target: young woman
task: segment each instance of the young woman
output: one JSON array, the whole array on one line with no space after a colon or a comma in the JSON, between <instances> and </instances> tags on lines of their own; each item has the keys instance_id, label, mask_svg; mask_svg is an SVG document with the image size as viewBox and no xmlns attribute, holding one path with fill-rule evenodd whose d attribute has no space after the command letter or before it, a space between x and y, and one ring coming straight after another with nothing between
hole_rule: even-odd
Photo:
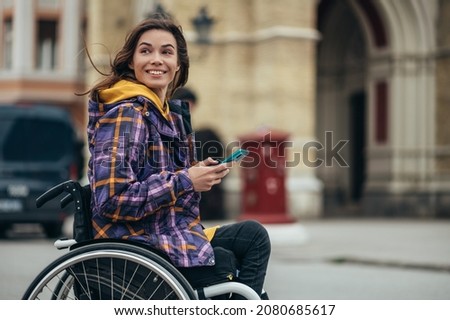
<instances>
[{"instance_id":1,"label":"young woman","mask_svg":"<svg viewBox=\"0 0 450 320\"><path fill-rule=\"evenodd\" d=\"M255 221L247 221L204 230L200 222L199 203L201 192L207 192L231 171L227 164L221 164L210 158L200 162L195 160L194 136L190 123L189 106L178 100L168 101L172 93L187 82L189 65L187 46L181 28L168 19L156 18L143 21L133 29L113 61L110 74L89 91L89 115L88 134L90 155L88 175L92 191L93 230L95 238L119 238L143 242L165 253L195 287L198 271L215 269L215 246L233 252L238 262L239 276L237 280L250 286L259 294L263 294L263 286L270 253L270 240L264 227Z\"/></svg>"}]
</instances>

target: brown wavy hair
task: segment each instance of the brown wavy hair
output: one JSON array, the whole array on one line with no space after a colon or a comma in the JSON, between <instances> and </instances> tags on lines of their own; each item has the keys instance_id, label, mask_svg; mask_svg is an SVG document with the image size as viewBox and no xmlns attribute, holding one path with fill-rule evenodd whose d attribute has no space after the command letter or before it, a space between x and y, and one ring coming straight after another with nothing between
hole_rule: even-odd
<instances>
[{"instance_id":1,"label":"brown wavy hair","mask_svg":"<svg viewBox=\"0 0 450 320\"><path fill-rule=\"evenodd\" d=\"M99 101L99 91L109 88L117 82L121 80L128 80L134 82L138 82L133 71L129 66L141 35L147 31L154 29L168 31L173 35L176 41L177 45L178 62L180 67L176 74L174 79L169 86L167 93L169 98L176 89L185 85L188 79L189 71L189 58L187 50L187 44L181 26L177 25L172 19L166 17L162 18L151 18L144 20L135 27L127 36L124 44L122 48L117 54L111 64L111 73L105 74L106 78L101 81L84 94L89 94L91 99ZM88 57L92 65L94 65L89 53L87 52Z\"/></svg>"}]
</instances>

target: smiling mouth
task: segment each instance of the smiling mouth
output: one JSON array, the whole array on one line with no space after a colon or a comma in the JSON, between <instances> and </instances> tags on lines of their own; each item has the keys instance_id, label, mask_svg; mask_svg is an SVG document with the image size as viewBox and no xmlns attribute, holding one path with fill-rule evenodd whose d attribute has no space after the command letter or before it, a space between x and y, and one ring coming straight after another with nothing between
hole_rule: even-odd
<instances>
[{"instance_id":1,"label":"smiling mouth","mask_svg":"<svg viewBox=\"0 0 450 320\"><path fill-rule=\"evenodd\" d=\"M159 70L150 70L146 72L150 74L153 75L162 75L166 72Z\"/></svg>"}]
</instances>

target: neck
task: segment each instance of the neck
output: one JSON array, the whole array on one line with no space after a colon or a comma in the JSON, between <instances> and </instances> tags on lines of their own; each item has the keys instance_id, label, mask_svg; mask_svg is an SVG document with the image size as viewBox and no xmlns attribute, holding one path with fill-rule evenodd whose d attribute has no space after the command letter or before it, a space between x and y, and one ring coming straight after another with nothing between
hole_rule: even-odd
<instances>
[{"instance_id":1,"label":"neck","mask_svg":"<svg viewBox=\"0 0 450 320\"><path fill-rule=\"evenodd\" d=\"M166 95L167 89L154 89L150 88L158 97L160 100L162 105L164 105L166 99Z\"/></svg>"}]
</instances>

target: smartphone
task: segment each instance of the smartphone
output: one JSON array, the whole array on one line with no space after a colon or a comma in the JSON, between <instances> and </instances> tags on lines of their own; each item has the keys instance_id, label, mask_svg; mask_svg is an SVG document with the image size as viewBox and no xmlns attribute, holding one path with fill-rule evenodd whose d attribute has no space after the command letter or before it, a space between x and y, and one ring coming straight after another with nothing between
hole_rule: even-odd
<instances>
[{"instance_id":1,"label":"smartphone","mask_svg":"<svg viewBox=\"0 0 450 320\"><path fill-rule=\"evenodd\" d=\"M220 162L222 163L226 163L234 161L238 161L249 154L249 151L248 151L244 149L239 149L234 152L228 157L222 161Z\"/></svg>"}]
</instances>

